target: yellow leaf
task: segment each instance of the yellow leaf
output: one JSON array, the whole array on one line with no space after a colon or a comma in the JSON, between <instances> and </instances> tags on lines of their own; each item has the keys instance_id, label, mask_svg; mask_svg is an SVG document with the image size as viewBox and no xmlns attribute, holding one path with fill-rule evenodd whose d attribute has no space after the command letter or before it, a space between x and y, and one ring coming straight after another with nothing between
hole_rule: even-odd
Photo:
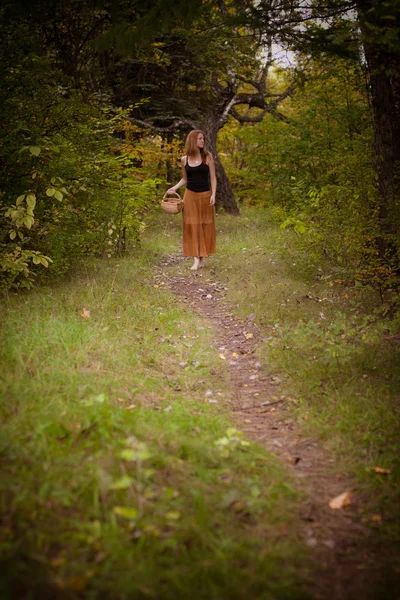
<instances>
[{"instance_id":1,"label":"yellow leaf","mask_svg":"<svg viewBox=\"0 0 400 600\"><path fill-rule=\"evenodd\" d=\"M383 468L376 466L372 468L376 473L381 474L391 474L392 471L389 469Z\"/></svg>"},{"instance_id":2,"label":"yellow leaf","mask_svg":"<svg viewBox=\"0 0 400 600\"><path fill-rule=\"evenodd\" d=\"M233 351L232 356L233 358L237 358L239 356L238 353L234 352Z\"/></svg>"},{"instance_id":3,"label":"yellow leaf","mask_svg":"<svg viewBox=\"0 0 400 600\"><path fill-rule=\"evenodd\" d=\"M226 358L223 354L219 354L220 359L225 360L226 360Z\"/></svg>"},{"instance_id":4,"label":"yellow leaf","mask_svg":"<svg viewBox=\"0 0 400 600\"><path fill-rule=\"evenodd\" d=\"M253 338L253 334L252 333L248 333L246 334L245 335L246 339L249 339Z\"/></svg>"},{"instance_id":5,"label":"yellow leaf","mask_svg":"<svg viewBox=\"0 0 400 600\"><path fill-rule=\"evenodd\" d=\"M81 313L80 314L81 317L85 319L91 318L90 317L90 310L88 310L85 308L83 308Z\"/></svg>"},{"instance_id":6,"label":"yellow leaf","mask_svg":"<svg viewBox=\"0 0 400 600\"><path fill-rule=\"evenodd\" d=\"M334 510L339 510L343 508L345 506L350 504L351 502L350 492L347 491L332 499L329 503L329 507Z\"/></svg>"}]
</instances>

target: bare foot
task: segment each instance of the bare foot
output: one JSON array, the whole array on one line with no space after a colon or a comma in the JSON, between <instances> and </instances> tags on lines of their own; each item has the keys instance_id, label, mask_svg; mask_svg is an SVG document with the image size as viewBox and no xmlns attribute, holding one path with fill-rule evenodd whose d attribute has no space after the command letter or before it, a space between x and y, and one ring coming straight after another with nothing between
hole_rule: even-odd
<instances>
[{"instance_id":1,"label":"bare foot","mask_svg":"<svg viewBox=\"0 0 400 600\"><path fill-rule=\"evenodd\" d=\"M198 258L196 256L194 259L194 263L191 268L189 269L195 271L196 269L197 271L200 265L200 262Z\"/></svg>"},{"instance_id":2,"label":"bare foot","mask_svg":"<svg viewBox=\"0 0 400 600\"><path fill-rule=\"evenodd\" d=\"M203 268L205 266L204 259L203 257L200 257L199 262L199 268Z\"/></svg>"}]
</instances>

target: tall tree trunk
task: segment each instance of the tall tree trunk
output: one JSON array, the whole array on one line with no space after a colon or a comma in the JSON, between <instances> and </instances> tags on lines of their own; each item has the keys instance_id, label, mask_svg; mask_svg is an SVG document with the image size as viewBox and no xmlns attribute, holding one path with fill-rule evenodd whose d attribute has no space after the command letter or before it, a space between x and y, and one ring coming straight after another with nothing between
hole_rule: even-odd
<instances>
[{"instance_id":1,"label":"tall tree trunk","mask_svg":"<svg viewBox=\"0 0 400 600\"><path fill-rule=\"evenodd\" d=\"M396 0L392 3L382 3L377 0L359 0L358 7L365 57L368 68L371 99L373 108L375 165L377 176L377 185L379 204L379 213L380 237L378 241L381 257L394 248L389 240L398 233L398 209L396 205L399 199L400 191L400 50L398 42L386 43L385 38L390 39L388 34L392 32L397 36L399 31L400 3Z\"/></svg>"},{"instance_id":2,"label":"tall tree trunk","mask_svg":"<svg viewBox=\"0 0 400 600\"><path fill-rule=\"evenodd\" d=\"M230 181L227 176L218 154L217 145L217 137L219 129L223 126L225 119L221 122L221 115L215 110L206 115L200 127L204 132L206 140L206 144L213 156L215 164L217 183L216 208L222 208L227 212L234 215L239 215L239 209L236 202Z\"/></svg>"}]
</instances>

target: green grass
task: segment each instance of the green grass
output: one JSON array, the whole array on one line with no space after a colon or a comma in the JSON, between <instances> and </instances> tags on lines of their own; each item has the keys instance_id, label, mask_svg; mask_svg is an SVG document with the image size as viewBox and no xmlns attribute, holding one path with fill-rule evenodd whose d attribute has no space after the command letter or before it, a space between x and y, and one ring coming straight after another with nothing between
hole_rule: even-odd
<instances>
[{"instance_id":1,"label":"green grass","mask_svg":"<svg viewBox=\"0 0 400 600\"><path fill-rule=\"evenodd\" d=\"M152 266L166 251L176 251L177 222L166 219L148 230L141 252L118 261L91 261L62 284L7 298L1 327L0 374L2 402L0 444L1 475L0 492L2 523L0 538L2 583L0 598L92 598L233 599L294 600L308 597L302 590L306 559L299 537L294 507L299 497L292 480L275 459L255 445L243 446L232 441L227 456L222 456L215 442L231 427L224 405L232 391L216 351L211 347L212 331L152 279ZM219 401L211 405L205 401L205 392L211 388ZM82 318L83 307L90 312L90 318Z\"/></svg>"},{"instance_id":2,"label":"green grass","mask_svg":"<svg viewBox=\"0 0 400 600\"><path fill-rule=\"evenodd\" d=\"M281 230L273 221L268 211L244 209L240 218L221 216L217 217L218 253L210 261L215 271L215 276L228 287L227 298L241 318L255 312L257 322L264 334L264 342L258 354L273 373L281 377L285 391L292 399L291 405L305 432L318 437L342 459L342 468L355 474L371 503L364 517L368 525L377 526L371 521L373 513L380 513L383 522L376 527L396 544L400 542L399 520L400 490L400 368L399 319L382 318L380 295L371 289L347 287L336 281L329 265L317 263L301 249L293 232ZM391 470L389 475L379 475L372 469L377 466Z\"/></svg>"}]
</instances>

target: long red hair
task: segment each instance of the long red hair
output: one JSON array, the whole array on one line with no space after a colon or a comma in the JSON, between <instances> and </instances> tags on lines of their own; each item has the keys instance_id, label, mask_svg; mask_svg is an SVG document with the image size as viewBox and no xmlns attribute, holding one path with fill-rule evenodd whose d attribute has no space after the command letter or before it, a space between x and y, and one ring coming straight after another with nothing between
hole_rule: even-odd
<instances>
[{"instance_id":1,"label":"long red hair","mask_svg":"<svg viewBox=\"0 0 400 600\"><path fill-rule=\"evenodd\" d=\"M195 129L190 132L187 137L185 143L185 152L188 157L193 157L198 155L199 149L197 142L198 135L201 134L205 137L203 130ZM201 151L202 162L205 163L209 154L210 154L205 143L202 152Z\"/></svg>"}]
</instances>

